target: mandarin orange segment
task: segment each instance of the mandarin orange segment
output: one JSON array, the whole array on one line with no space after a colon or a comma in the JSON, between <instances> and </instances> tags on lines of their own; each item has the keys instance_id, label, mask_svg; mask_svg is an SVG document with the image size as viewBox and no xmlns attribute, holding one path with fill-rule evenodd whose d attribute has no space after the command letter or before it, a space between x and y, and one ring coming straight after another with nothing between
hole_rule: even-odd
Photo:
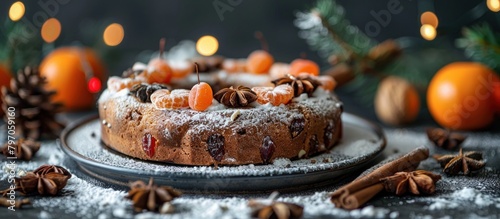
<instances>
[{"instance_id":1,"label":"mandarin orange segment","mask_svg":"<svg viewBox=\"0 0 500 219\"><path fill-rule=\"evenodd\" d=\"M290 65L290 74L294 76L298 76L301 73L306 73L317 76L319 75L319 70L320 72L319 66L314 62L310 60L304 59L295 59Z\"/></svg>"},{"instance_id":2,"label":"mandarin orange segment","mask_svg":"<svg viewBox=\"0 0 500 219\"><path fill-rule=\"evenodd\" d=\"M189 94L189 105L191 109L199 111L203 111L207 109L212 103L213 97L213 92L211 88L208 84L204 82L200 82L199 84L194 85Z\"/></svg>"},{"instance_id":3,"label":"mandarin orange segment","mask_svg":"<svg viewBox=\"0 0 500 219\"><path fill-rule=\"evenodd\" d=\"M261 104L265 104L270 103L275 106L278 106L282 104L287 104L293 97L294 96L293 87L287 84L283 84L285 85L280 85L276 87L255 87L251 89L257 94L257 102Z\"/></svg>"},{"instance_id":4,"label":"mandarin orange segment","mask_svg":"<svg viewBox=\"0 0 500 219\"><path fill-rule=\"evenodd\" d=\"M178 89L171 91L170 91L166 89L162 89L154 92L151 96L151 101L157 109L176 109L185 108L189 107L189 90L182 89Z\"/></svg>"},{"instance_id":5,"label":"mandarin orange segment","mask_svg":"<svg viewBox=\"0 0 500 219\"><path fill-rule=\"evenodd\" d=\"M274 62L274 60L273 56L269 54L269 53L263 50L256 50L249 55L247 59L246 67L249 72L257 74L264 74L269 72L269 70Z\"/></svg>"},{"instance_id":6,"label":"mandarin orange segment","mask_svg":"<svg viewBox=\"0 0 500 219\"><path fill-rule=\"evenodd\" d=\"M134 85L142 83L143 81L133 78L122 78L115 76L113 76L109 78L107 82L108 89L112 91L117 92L121 90L126 88L129 89L133 87Z\"/></svg>"}]
</instances>

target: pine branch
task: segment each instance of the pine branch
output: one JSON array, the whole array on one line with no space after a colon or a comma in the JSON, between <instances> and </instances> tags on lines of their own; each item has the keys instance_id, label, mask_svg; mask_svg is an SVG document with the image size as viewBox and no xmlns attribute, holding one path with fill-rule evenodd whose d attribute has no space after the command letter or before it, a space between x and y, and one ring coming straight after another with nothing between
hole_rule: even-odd
<instances>
[{"instance_id":1,"label":"pine branch","mask_svg":"<svg viewBox=\"0 0 500 219\"><path fill-rule=\"evenodd\" d=\"M465 28L463 32L463 38L458 39L456 42L457 47L464 49L465 55L473 60L483 63L498 72L500 72L500 34L494 32L489 25L485 23L486 24L478 25L469 28Z\"/></svg>"},{"instance_id":2,"label":"pine branch","mask_svg":"<svg viewBox=\"0 0 500 219\"><path fill-rule=\"evenodd\" d=\"M351 25L349 21L345 16L345 9L333 0L319 0L311 11L303 12L298 12L296 15L295 25L300 29L299 36L304 39L313 49L318 51L319 55L323 58L327 59L332 55L336 55L345 60L349 59L351 55L361 57L367 54L370 49L377 43L367 36L355 26Z\"/></svg>"}]
</instances>

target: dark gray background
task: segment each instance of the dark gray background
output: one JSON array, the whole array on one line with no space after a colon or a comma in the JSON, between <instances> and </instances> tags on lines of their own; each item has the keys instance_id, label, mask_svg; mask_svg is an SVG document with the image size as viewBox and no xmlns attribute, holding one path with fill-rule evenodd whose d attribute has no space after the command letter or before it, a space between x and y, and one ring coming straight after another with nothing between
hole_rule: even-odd
<instances>
[{"instance_id":1,"label":"dark gray background","mask_svg":"<svg viewBox=\"0 0 500 219\"><path fill-rule=\"evenodd\" d=\"M204 34L216 35L220 42L219 54L229 57L246 57L251 51L260 48L260 44L253 36L255 31L261 30L266 37L272 53L278 61L288 62L300 56L300 52L307 52L307 57L322 63L324 68L328 67L298 36L298 30L293 24L296 12L305 10L314 5L314 1L225 0L207 0L203 1L187 0L149 0L145 1L99 0L40 0L36 1L24 1L27 12L25 16L26 20L33 23L35 27L41 26L37 20L44 17L40 13L58 18L62 24L62 34L55 44L57 46L73 44L77 42L92 46L102 46L102 32L106 25L115 22L122 24L125 30L125 37L122 43L116 48L121 56L112 62L107 62L111 74L117 74L130 66L137 58L137 54L144 50L157 50L159 37L167 37L167 48L184 39L195 40ZM432 10L438 15L440 23L438 29L439 35L437 41L451 41L459 35L462 27L486 20L498 30L500 17L497 13L489 11L478 19L463 14L479 4L486 8L485 0L393 0L401 4L402 13L392 14L387 25L381 27L379 32L374 38L380 41L390 38L413 37L420 41L420 15L423 11ZM365 33L368 22L376 20L372 14L388 9L387 5L391 0L369 0L359 1L340 0L337 2L345 7L347 17ZM228 5L233 10L224 12L222 22L214 6L214 1ZM10 6L15 0L0 1L0 9L6 16ZM51 6L49 12L40 6L44 4L58 3L57 9ZM232 7L232 2L237 4ZM2 19L8 19L4 15Z\"/></svg>"}]
</instances>

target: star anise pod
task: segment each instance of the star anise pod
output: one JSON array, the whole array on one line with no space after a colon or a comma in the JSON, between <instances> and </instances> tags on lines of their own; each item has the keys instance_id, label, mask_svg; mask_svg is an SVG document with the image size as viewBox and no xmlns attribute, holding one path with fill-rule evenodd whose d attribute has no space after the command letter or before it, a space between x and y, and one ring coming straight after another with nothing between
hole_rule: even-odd
<instances>
[{"instance_id":1,"label":"star anise pod","mask_svg":"<svg viewBox=\"0 0 500 219\"><path fill-rule=\"evenodd\" d=\"M224 88L220 90L215 94L214 93L214 98L219 102L229 107L244 107L253 102L257 100L257 94L249 88L241 85L236 88L232 86L228 88Z\"/></svg>"},{"instance_id":2,"label":"star anise pod","mask_svg":"<svg viewBox=\"0 0 500 219\"><path fill-rule=\"evenodd\" d=\"M64 168L60 166L54 165L43 165L34 170L33 173L41 175L45 175L49 173L58 173L63 175L68 176L68 180L72 176L70 172Z\"/></svg>"},{"instance_id":3,"label":"star anise pod","mask_svg":"<svg viewBox=\"0 0 500 219\"><path fill-rule=\"evenodd\" d=\"M308 75L300 75L296 77L291 75L287 75L283 77L272 81L272 83L276 86L284 84L288 84L292 86L294 91L294 96L297 97L301 95L303 93L307 93L309 97L313 95L312 94L321 83L315 79Z\"/></svg>"},{"instance_id":4,"label":"star anise pod","mask_svg":"<svg viewBox=\"0 0 500 219\"><path fill-rule=\"evenodd\" d=\"M303 214L303 207L299 205L291 203L281 202L274 201L278 194L277 192L273 192L267 200L250 200L248 204L253 210L252 217L263 219L268 219L273 218L284 219L301 218Z\"/></svg>"},{"instance_id":5,"label":"star anise pod","mask_svg":"<svg viewBox=\"0 0 500 219\"><path fill-rule=\"evenodd\" d=\"M443 148L448 150L452 150L454 149L462 143L466 138L466 136L443 129L437 128L430 128L426 130L429 140L431 141L438 147Z\"/></svg>"},{"instance_id":6,"label":"star anise pod","mask_svg":"<svg viewBox=\"0 0 500 219\"><path fill-rule=\"evenodd\" d=\"M36 174L32 172L28 172L24 177L16 178L15 184L16 182L16 190L21 192L22 194L29 195L35 194L42 195L55 195L65 187L69 178L69 176L63 174L52 172L45 174Z\"/></svg>"},{"instance_id":7,"label":"star anise pod","mask_svg":"<svg viewBox=\"0 0 500 219\"><path fill-rule=\"evenodd\" d=\"M485 166L485 162L482 160L482 152L471 151L463 153L461 148L458 155L435 155L433 156L443 168L443 172L450 175L458 175L461 171L465 175L469 175L473 171L479 170Z\"/></svg>"},{"instance_id":8,"label":"star anise pod","mask_svg":"<svg viewBox=\"0 0 500 219\"><path fill-rule=\"evenodd\" d=\"M416 170L418 171L406 172L398 172L391 176L380 179L384 184L385 189L389 192L394 193L399 196L409 193L416 195L425 194L433 194L435 191L435 183L442 178L441 176L428 171L422 170Z\"/></svg>"},{"instance_id":9,"label":"star anise pod","mask_svg":"<svg viewBox=\"0 0 500 219\"><path fill-rule=\"evenodd\" d=\"M133 202L134 209L137 211L147 210L152 211L158 211L159 209L164 203L172 201L174 198L179 197L182 193L174 188L167 186L159 186L153 183L152 177L147 185L142 181L135 181L130 184L130 189L126 198L131 199Z\"/></svg>"},{"instance_id":10,"label":"star anise pod","mask_svg":"<svg viewBox=\"0 0 500 219\"><path fill-rule=\"evenodd\" d=\"M9 142L5 143L2 148L2 153L7 157L17 157L17 159L26 160L31 160L31 159L36 153L40 148L41 144L42 143L32 140L28 139L24 139L20 138L15 144L8 144Z\"/></svg>"},{"instance_id":11,"label":"star anise pod","mask_svg":"<svg viewBox=\"0 0 500 219\"><path fill-rule=\"evenodd\" d=\"M153 93L158 90L163 89L170 89L166 86L161 84L155 84L157 83L153 84L137 84L132 87L129 94L133 96L139 100L139 101L144 103L148 102L151 103L151 99L150 98Z\"/></svg>"}]
</instances>

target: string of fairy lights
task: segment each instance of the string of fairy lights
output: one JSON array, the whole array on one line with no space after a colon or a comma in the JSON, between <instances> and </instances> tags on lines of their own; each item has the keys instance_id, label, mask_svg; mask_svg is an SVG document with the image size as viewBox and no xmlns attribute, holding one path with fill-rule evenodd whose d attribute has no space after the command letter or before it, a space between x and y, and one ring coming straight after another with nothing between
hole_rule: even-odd
<instances>
[{"instance_id":1,"label":"string of fairy lights","mask_svg":"<svg viewBox=\"0 0 500 219\"><path fill-rule=\"evenodd\" d=\"M430 11L424 11L420 16L421 25L420 29L420 33L423 38L427 40L431 41L435 39L437 35L437 31L436 30L438 26L439 22L439 20L437 16L434 12ZM500 10L500 0L486 0L486 5L489 10L493 12L499 12Z\"/></svg>"},{"instance_id":2,"label":"string of fairy lights","mask_svg":"<svg viewBox=\"0 0 500 219\"><path fill-rule=\"evenodd\" d=\"M431 11L425 11L420 16L421 25L420 29L420 33L423 38L430 41L435 39L437 35L437 29L439 22L437 15ZM40 33L43 40L47 43L53 43L60 36L62 28L59 20L55 18L50 18L45 21L41 28ZM122 42L125 34L123 26L118 23L112 23L106 27L103 33L103 40L106 45L111 46L117 46ZM203 36L197 41L201 49L207 48L206 54L199 53L202 55L214 54L218 47L218 43L216 38L212 36ZM19 21L24 16L25 10L25 6L20 0L12 4L9 10L9 18L13 21ZM500 0L486 0L486 5L488 9L494 12L500 12ZM212 51L215 47L215 51Z\"/></svg>"},{"instance_id":3,"label":"string of fairy lights","mask_svg":"<svg viewBox=\"0 0 500 219\"><path fill-rule=\"evenodd\" d=\"M42 39L47 43L52 43L58 39L61 33L62 27L60 21L56 18L48 18L43 24L40 30L40 34ZM112 23L107 26L103 32L103 39L104 43L108 46L116 46L120 44L123 40L125 35L124 29L122 25L118 23ZM200 38L197 42L196 46L199 53L204 56L210 56L216 53L217 49L218 51L219 44L216 38L209 35L205 35ZM24 15L26 10L25 6L21 1L17 1L12 4L9 10L9 17L12 21L16 22L22 19Z\"/></svg>"}]
</instances>

